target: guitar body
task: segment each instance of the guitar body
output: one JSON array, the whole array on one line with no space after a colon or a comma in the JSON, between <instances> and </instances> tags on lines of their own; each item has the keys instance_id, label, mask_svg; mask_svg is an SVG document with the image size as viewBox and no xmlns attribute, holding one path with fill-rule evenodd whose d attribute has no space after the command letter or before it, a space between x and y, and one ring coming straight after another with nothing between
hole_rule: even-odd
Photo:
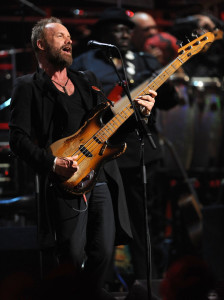
<instances>
[{"instance_id":1,"label":"guitar body","mask_svg":"<svg viewBox=\"0 0 224 300\"><path fill-rule=\"evenodd\" d=\"M118 145L110 145L107 140L102 142L96 138L96 135L103 126L102 120L102 116L108 108L108 104L100 104L93 112L92 116L77 132L70 136L59 140L55 142L49 147L48 151L58 157L71 157L78 154L78 157L79 170L74 175L68 179L64 180L61 178L57 178L58 184L66 191L73 194L80 195L89 191L90 191L96 182L101 167L107 162L120 156L126 149L126 144Z\"/></svg>"}]
</instances>

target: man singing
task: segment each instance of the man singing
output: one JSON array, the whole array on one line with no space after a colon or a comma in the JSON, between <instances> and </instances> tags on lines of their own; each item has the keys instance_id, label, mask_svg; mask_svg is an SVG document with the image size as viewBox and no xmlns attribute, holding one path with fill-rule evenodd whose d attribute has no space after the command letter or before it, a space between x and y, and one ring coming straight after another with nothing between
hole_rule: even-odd
<instances>
[{"instance_id":1,"label":"man singing","mask_svg":"<svg viewBox=\"0 0 224 300\"><path fill-rule=\"evenodd\" d=\"M98 174L97 182L89 193L78 196L66 192L57 186L57 181L52 180L52 174L67 179L73 176L79 168L79 159L77 155L70 157L56 157L47 150L52 143L60 139L74 134L84 123L91 109L104 100L100 93L96 93L90 86L101 86L92 72L75 72L68 69L72 62L72 41L69 32L59 19L52 17L41 20L33 27L31 39L38 63L38 67L35 73L18 78L13 90L11 103L10 130L10 146L12 151L31 166L39 176L40 189L39 204L40 208L39 239L41 249L46 250L53 249L52 255L59 264L69 264L73 266L77 281L70 288L69 292L78 299L96 299L100 299L101 291L113 250L114 243L124 243L131 235L122 182L115 160L105 164ZM156 92L150 90L150 94L136 100L136 106L144 107L142 114L149 114L155 102ZM56 291L59 286L55 286Z\"/></svg>"}]
</instances>

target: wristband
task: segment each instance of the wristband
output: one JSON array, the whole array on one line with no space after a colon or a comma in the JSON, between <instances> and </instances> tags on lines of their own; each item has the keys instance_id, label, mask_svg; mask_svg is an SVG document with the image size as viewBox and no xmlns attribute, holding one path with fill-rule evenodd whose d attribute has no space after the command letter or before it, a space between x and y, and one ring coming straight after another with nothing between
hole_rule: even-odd
<instances>
[{"instance_id":1,"label":"wristband","mask_svg":"<svg viewBox=\"0 0 224 300\"><path fill-rule=\"evenodd\" d=\"M145 107L141 106L140 105L140 110L141 114L145 117L149 117L151 113L150 111L148 114L144 114L144 111L147 109Z\"/></svg>"},{"instance_id":2,"label":"wristband","mask_svg":"<svg viewBox=\"0 0 224 300\"><path fill-rule=\"evenodd\" d=\"M52 172L55 172L56 164L57 157L55 157L53 164L52 170L54 171Z\"/></svg>"}]
</instances>

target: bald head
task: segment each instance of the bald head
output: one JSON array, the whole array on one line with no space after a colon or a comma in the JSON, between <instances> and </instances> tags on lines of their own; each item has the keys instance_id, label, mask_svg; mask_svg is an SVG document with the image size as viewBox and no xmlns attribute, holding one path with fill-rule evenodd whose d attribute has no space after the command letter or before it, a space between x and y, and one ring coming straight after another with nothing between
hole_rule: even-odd
<instances>
[{"instance_id":1,"label":"bald head","mask_svg":"<svg viewBox=\"0 0 224 300\"><path fill-rule=\"evenodd\" d=\"M147 24L147 26L156 26L156 23L153 17L150 15L144 12L136 12L132 18L132 19L138 27L139 26L145 26L143 25Z\"/></svg>"},{"instance_id":2,"label":"bald head","mask_svg":"<svg viewBox=\"0 0 224 300\"><path fill-rule=\"evenodd\" d=\"M150 15L144 12L136 12L132 18L133 21L136 25L133 31L132 40L132 42L136 50L141 51L143 51L143 47L145 42L147 38L152 36L158 33L157 25L153 17Z\"/></svg>"}]
</instances>

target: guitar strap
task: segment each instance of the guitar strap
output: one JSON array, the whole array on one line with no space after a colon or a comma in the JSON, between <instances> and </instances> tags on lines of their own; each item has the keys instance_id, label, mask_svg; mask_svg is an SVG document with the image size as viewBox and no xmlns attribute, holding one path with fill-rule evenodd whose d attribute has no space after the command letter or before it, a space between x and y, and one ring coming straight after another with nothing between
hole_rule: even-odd
<instances>
[{"instance_id":1,"label":"guitar strap","mask_svg":"<svg viewBox=\"0 0 224 300\"><path fill-rule=\"evenodd\" d=\"M93 72L86 70L88 71L79 71L80 75L81 73L85 81L87 81L88 84L90 88L94 99L96 98L96 104L99 104L103 102L110 102L111 106L112 105L111 101L113 100L107 97L106 96L103 91L102 86L99 81L97 81L95 76Z\"/></svg>"},{"instance_id":2,"label":"guitar strap","mask_svg":"<svg viewBox=\"0 0 224 300\"><path fill-rule=\"evenodd\" d=\"M94 102L94 106L101 103L101 102L105 102L105 96L102 90L102 87L99 82L96 78L94 73L88 70L84 71L78 71L82 76L85 81L87 82L93 96ZM95 85L98 89L94 89Z\"/></svg>"},{"instance_id":3,"label":"guitar strap","mask_svg":"<svg viewBox=\"0 0 224 300\"><path fill-rule=\"evenodd\" d=\"M96 84L95 80L94 79L93 73L92 72L87 70L88 71L78 71L88 83L90 86L94 84L92 83Z\"/></svg>"}]
</instances>

